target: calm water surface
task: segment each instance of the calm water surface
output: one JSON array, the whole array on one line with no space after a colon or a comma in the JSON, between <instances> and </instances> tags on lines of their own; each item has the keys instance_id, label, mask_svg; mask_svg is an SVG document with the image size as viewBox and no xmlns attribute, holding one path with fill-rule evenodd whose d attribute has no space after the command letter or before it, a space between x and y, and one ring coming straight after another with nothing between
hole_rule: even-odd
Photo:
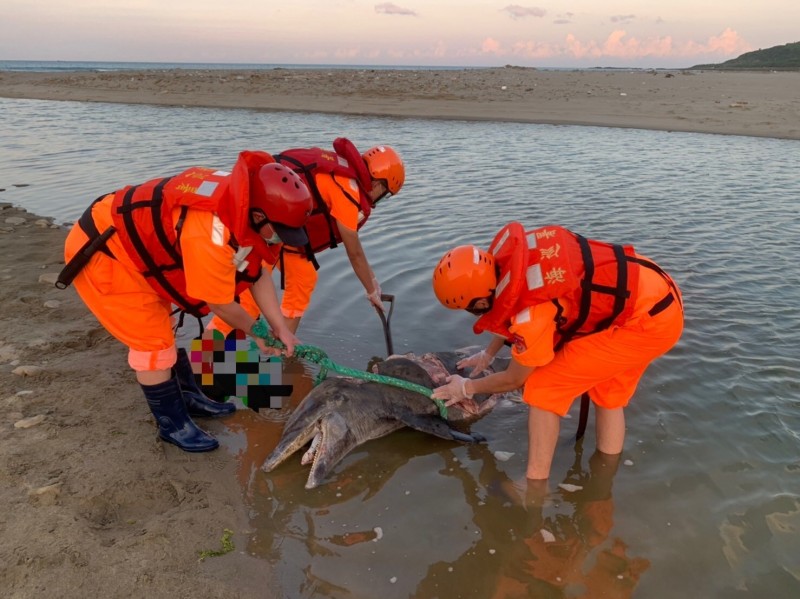
<instances>
[{"instance_id":1,"label":"calm water surface","mask_svg":"<svg viewBox=\"0 0 800 599\"><path fill-rule=\"evenodd\" d=\"M625 450L618 465L596 459L591 429L581 448L573 444L576 417L564 421L548 494L521 507L513 500L514 484L525 474L526 408L507 401L474 427L488 438L488 444L468 448L405 430L363 446L347 458L327 485L310 492L303 488L307 471L296 459L269 476L255 469L277 440L289 409L264 415L241 414L219 434L226 446L242 457L242 480L253 506L251 552L274 565L287 597L795 597L800 596L800 213L800 142L795 141L594 128L367 118L34 101L0 100L0 199L69 223L100 193L199 164L227 169L242 148L278 150L305 145L329 146L335 136L348 135L360 148L382 142L394 145L407 160L408 180L400 195L380 206L362 233L364 246L385 291L397 297L391 328L396 352L447 350L486 341L471 334L471 317L440 308L429 285L432 268L445 250L462 243L487 244L502 225L514 218L531 227L554 222L596 238L628 242L672 273L684 291L687 330L676 348L649 369L629 410ZM382 325L367 303L341 249L322 254L321 282L300 332L303 342L320 346L341 364L361 368L385 351ZM255 418L267 433L253 439ZM514 454L503 462L495 452Z\"/></svg>"}]
</instances>

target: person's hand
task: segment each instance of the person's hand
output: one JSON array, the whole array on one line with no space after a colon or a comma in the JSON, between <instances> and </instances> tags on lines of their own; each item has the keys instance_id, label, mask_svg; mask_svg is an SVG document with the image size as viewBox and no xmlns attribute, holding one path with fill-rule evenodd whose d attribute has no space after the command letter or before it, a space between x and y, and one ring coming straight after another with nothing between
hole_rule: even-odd
<instances>
[{"instance_id":1,"label":"person's hand","mask_svg":"<svg viewBox=\"0 0 800 599\"><path fill-rule=\"evenodd\" d=\"M273 356L277 356L281 355L281 349L267 345L266 341L259 337L253 337L254 341L259 349L264 355Z\"/></svg>"},{"instance_id":2,"label":"person's hand","mask_svg":"<svg viewBox=\"0 0 800 599\"><path fill-rule=\"evenodd\" d=\"M436 388L431 395L432 399L436 399L445 400L445 405L448 407L473 398L473 393L469 393L466 389L466 384L469 379L456 375L451 375L446 377L446 384Z\"/></svg>"},{"instance_id":3,"label":"person's hand","mask_svg":"<svg viewBox=\"0 0 800 599\"><path fill-rule=\"evenodd\" d=\"M376 308L382 312L386 311L385 310L382 299L381 298L382 294L380 286L377 280L373 278L372 282L373 284L373 291L365 293L368 299Z\"/></svg>"},{"instance_id":4,"label":"person's hand","mask_svg":"<svg viewBox=\"0 0 800 599\"><path fill-rule=\"evenodd\" d=\"M456 365L458 369L472 368L469 375L470 378L474 378L481 374L485 370L493 363L495 358L489 354L486 350L481 350L481 351L459 361Z\"/></svg>"},{"instance_id":5,"label":"person's hand","mask_svg":"<svg viewBox=\"0 0 800 599\"><path fill-rule=\"evenodd\" d=\"M289 358L293 355L295 346L300 344L300 340L290 331L288 327L282 327L280 331L274 331L275 337L281 341L282 341L285 346L284 354Z\"/></svg>"}]
</instances>

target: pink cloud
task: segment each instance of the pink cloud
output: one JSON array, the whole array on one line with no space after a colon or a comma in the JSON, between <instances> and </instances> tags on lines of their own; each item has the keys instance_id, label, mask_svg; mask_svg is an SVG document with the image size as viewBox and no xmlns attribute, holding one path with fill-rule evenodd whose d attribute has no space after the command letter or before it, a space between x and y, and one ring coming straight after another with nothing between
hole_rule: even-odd
<instances>
[{"instance_id":1,"label":"pink cloud","mask_svg":"<svg viewBox=\"0 0 800 599\"><path fill-rule=\"evenodd\" d=\"M536 7L525 7L517 5L509 5L500 10L503 12L507 12L513 19L524 18L529 16L538 17L544 17L546 13L546 10Z\"/></svg>"},{"instance_id":2,"label":"pink cloud","mask_svg":"<svg viewBox=\"0 0 800 599\"><path fill-rule=\"evenodd\" d=\"M711 53L732 54L740 54L754 49L752 46L739 36L737 32L727 27L720 36L712 37L708 40L707 47Z\"/></svg>"},{"instance_id":3,"label":"pink cloud","mask_svg":"<svg viewBox=\"0 0 800 599\"><path fill-rule=\"evenodd\" d=\"M560 52L550 44L545 42L537 42L529 41L527 42L518 42L512 46L511 54L524 56L527 58L548 58L556 55Z\"/></svg>"},{"instance_id":4,"label":"pink cloud","mask_svg":"<svg viewBox=\"0 0 800 599\"><path fill-rule=\"evenodd\" d=\"M384 3L375 5L375 13L417 16L417 13L414 11L409 9L403 8L391 3Z\"/></svg>"},{"instance_id":5,"label":"pink cloud","mask_svg":"<svg viewBox=\"0 0 800 599\"><path fill-rule=\"evenodd\" d=\"M613 31L602 43L594 40L580 40L573 34L568 34L562 43L549 43L530 41L520 41L506 47L493 38L486 38L481 44L481 53L499 56L516 56L522 58L537 59L568 56L577 59L621 58L625 59L685 57L694 57L706 55L734 56L753 49L735 30L727 28L718 36L713 36L703 43L691 41L676 43L672 36L660 36L644 39L628 36L626 31L621 29Z\"/></svg>"},{"instance_id":6,"label":"pink cloud","mask_svg":"<svg viewBox=\"0 0 800 599\"><path fill-rule=\"evenodd\" d=\"M500 43L492 38L486 38L481 45L481 52L487 54L495 54L500 55L506 53L501 50Z\"/></svg>"}]
</instances>

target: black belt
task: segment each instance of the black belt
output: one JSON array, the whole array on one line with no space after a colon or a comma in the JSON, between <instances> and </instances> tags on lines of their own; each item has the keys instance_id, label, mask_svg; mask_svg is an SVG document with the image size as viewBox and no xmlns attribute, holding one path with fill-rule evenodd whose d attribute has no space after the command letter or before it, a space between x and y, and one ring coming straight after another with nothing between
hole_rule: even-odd
<instances>
[{"instance_id":1,"label":"black belt","mask_svg":"<svg viewBox=\"0 0 800 599\"><path fill-rule=\"evenodd\" d=\"M98 198L84 211L77 224L87 236L88 240L62 269L57 278L55 286L60 289L66 289L78 274L88 263L91 257L98 251L102 251L112 258L115 258L106 245L107 240L116 232L115 228L111 226L101 233L97 228L92 217L93 205L102 200L107 194Z\"/></svg>"},{"instance_id":2,"label":"black belt","mask_svg":"<svg viewBox=\"0 0 800 599\"><path fill-rule=\"evenodd\" d=\"M655 316L663 311L671 305L675 300L672 290L667 295L656 303L648 312L651 317Z\"/></svg>"}]
</instances>

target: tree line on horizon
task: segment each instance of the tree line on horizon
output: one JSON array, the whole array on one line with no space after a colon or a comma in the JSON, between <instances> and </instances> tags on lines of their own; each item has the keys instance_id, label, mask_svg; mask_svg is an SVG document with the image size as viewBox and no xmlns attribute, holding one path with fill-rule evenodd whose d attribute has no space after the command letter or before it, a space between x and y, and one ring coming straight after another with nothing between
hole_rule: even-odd
<instances>
[{"instance_id":1,"label":"tree line on horizon","mask_svg":"<svg viewBox=\"0 0 800 599\"><path fill-rule=\"evenodd\" d=\"M800 42L796 42L745 53L736 58L718 64L703 64L690 67L692 69L715 70L800 70Z\"/></svg>"}]
</instances>

